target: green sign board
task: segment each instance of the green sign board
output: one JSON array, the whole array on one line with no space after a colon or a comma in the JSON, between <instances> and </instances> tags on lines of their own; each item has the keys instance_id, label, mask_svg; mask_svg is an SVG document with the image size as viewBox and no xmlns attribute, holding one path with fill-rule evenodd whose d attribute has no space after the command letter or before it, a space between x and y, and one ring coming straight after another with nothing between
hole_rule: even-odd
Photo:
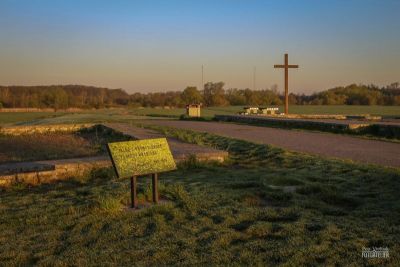
<instances>
[{"instance_id":1,"label":"green sign board","mask_svg":"<svg viewBox=\"0 0 400 267\"><path fill-rule=\"evenodd\" d=\"M118 177L123 178L156 173L168 171L176 169L176 166L167 142L166 138L158 138L156 139L147 139L143 140L109 143L108 148L114 167L117 173Z\"/></svg>"}]
</instances>

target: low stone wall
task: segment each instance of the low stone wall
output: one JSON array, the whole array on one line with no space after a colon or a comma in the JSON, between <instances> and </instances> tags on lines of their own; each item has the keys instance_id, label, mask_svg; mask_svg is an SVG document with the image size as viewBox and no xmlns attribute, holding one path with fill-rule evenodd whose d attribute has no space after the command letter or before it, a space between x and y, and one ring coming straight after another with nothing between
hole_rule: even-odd
<instances>
[{"instance_id":1,"label":"low stone wall","mask_svg":"<svg viewBox=\"0 0 400 267\"><path fill-rule=\"evenodd\" d=\"M56 125L44 125L26 126L22 126L8 127L0 128L0 134L7 135L15 135L28 134L38 133L61 132L72 132L80 130L80 129L93 127L96 124L58 124Z\"/></svg>"},{"instance_id":2,"label":"low stone wall","mask_svg":"<svg viewBox=\"0 0 400 267\"><path fill-rule=\"evenodd\" d=\"M269 117L261 116L255 116L233 115L215 115L215 119L219 121L238 122L242 123L246 123L258 125L273 126L279 126L287 128L293 128L312 129L319 130L340 131L354 129L369 126L369 124L353 124L338 122L326 122L307 120L296 119L280 118Z\"/></svg>"},{"instance_id":3,"label":"low stone wall","mask_svg":"<svg viewBox=\"0 0 400 267\"><path fill-rule=\"evenodd\" d=\"M21 183L33 185L52 182L85 175L93 169L113 166L108 155L103 156L80 158L26 162L8 163L0 165L0 187L8 187L14 184ZM158 133L140 132L149 130L134 128L137 131L133 135L131 127L124 124L118 126L118 124L80 124L70 125L66 124L64 125L49 125L29 126L9 127L0 129L0 134L16 135L36 133L61 132L71 132L86 128L95 126L104 127L112 131L119 132L137 139L141 139L163 137ZM176 140L169 140L174 158L176 163L187 160L193 155L200 161L214 161L223 162L228 155L227 152L180 142Z\"/></svg>"},{"instance_id":4,"label":"low stone wall","mask_svg":"<svg viewBox=\"0 0 400 267\"><path fill-rule=\"evenodd\" d=\"M0 187L7 187L17 183L23 183L33 185L52 182L59 180L64 180L73 177L79 177L96 168L108 167L112 166L111 162L108 156L98 156L100 157L81 158L58 160L43 161L31 162L20 169L16 173L0 175ZM31 171L35 169L35 164L48 166L47 170ZM17 165L20 163L9 164L10 168L14 168L10 165Z\"/></svg>"},{"instance_id":5,"label":"low stone wall","mask_svg":"<svg viewBox=\"0 0 400 267\"><path fill-rule=\"evenodd\" d=\"M365 135L370 135L387 138L400 139L400 125L391 124L374 124L373 122L357 123L342 122L320 121L314 121L310 120L278 118L259 116L229 115L215 115L214 119L220 121L235 122L263 126L281 127L286 128L305 129L341 133Z\"/></svg>"},{"instance_id":6,"label":"low stone wall","mask_svg":"<svg viewBox=\"0 0 400 267\"><path fill-rule=\"evenodd\" d=\"M394 139L400 139L400 126L398 125L372 124L367 127L362 129L359 129L357 132L360 134L366 134Z\"/></svg>"},{"instance_id":7,"label":"low stone wall","mask_svg":"<svg viewBox=\"0 0 400 267\"><path fill-rule=\"evenodd\" d=\"M382 119L382 116L373 116L368 114L366 115L348 115L347 114L346 119L354 119L363 120L378 121Z\"/></svg>"},{"instance_id":8,"label":"low stone wall","mask_svg":"<svg viewBox=\"0 0 400 267\"><path fill-rule=\"evenodd\" d=\"M306 114L294 114L280 115L276 115L258 114L258 116L268 117L273 118L277 118L296 119L328 119L345 120L347 116L343 115L334 115L336 114L331 115L327 114L328 115L320 114L322 115Z\"/></svg>"},{"instance_id":9,"label":"low stone wall","mask_svg":"<svg viewBox=\"0 0 400 267\"><path fill-rule=\"evenodd\" d=\"M74 177L80 177L88 174L91 170L101 168L112 167L111 159L107 156L97 156L99 157L80 158L57 160L42 161L23 163L13 163L0 165L0 170L3 169L3 175L0 171L0 188L4 188L21 183L31 185L36 185L44 183L49 183L68 179ZM227 155L227 153L220 155L214 154L200 153L194 157L199 161L212 161L223 162ZM182 162L189 159L189 155L178 154L173 156L176 163ZM9 167L9 172L6 168Z\"/></svg>"}]
</instances>

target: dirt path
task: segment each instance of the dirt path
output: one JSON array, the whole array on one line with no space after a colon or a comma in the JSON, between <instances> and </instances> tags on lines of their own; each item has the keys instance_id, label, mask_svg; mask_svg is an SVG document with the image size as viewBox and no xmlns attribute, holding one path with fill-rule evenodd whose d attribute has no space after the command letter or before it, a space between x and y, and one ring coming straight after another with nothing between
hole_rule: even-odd
<instances>
[{"instance_id":1,"label":"dirt path","mask_svg":"<svg viewBox=\"0 0 400 267\"><path fill-rule=\"evenodd\" d=\"M349 136L327 133L321 133L280 129L272 128L211 122L175 121L157 121L146 121L146 123L192 130L206 132L260 143L269 144L291 150L316 154L324 156L348 159L365 163L370 163L395 167L400 167L400 144L387 142L363 139Z\"/></svg>"}]
</instances>

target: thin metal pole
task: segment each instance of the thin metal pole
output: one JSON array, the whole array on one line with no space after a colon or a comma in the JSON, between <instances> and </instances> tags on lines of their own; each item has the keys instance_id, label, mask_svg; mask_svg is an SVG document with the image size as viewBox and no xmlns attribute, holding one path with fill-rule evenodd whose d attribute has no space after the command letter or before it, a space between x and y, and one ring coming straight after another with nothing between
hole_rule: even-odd
<instances>
[{"instance_id":1,"label":"thin metal pole","mask_svg":"<svg viewBox=\"0 0 400 267\"><path fill-rule=\"evenodd\" d=\"M256 84L256 67L254 67L253 70L253 90L255 90Z\"/></svg>"},{"instance_id":2,"label":"thin metal pole","mask_svg":"<svg viewBox=\"0 0 400 267\"><path fill-rule=\"evenodd\" d=\"M201 82L202 82L201 86L203 89L204 85L204 67L202 64L201 69L201 75L202 73ZM201 90L200 88L199 90Z\"/></svg>"},{"instance_id":3,"label":"thin metal pole","mask_svg":"<svg viewBox=\"0 0 400 267\"><path fill-rule=\"evenodd\" d=\"M137 208L138 205L137 200L137 176L132 176L131 179L131 207L133 208Z\"/></svg>"},{"instance_id":4,"label":"thin metal pole","mask_svg":"<svg viewBox=\"0 0 400 267\"><path fill-rule=\"evenodd\" d=\"M159 200L158 189L158 175L159 174L155 173L153 174L152 175L152 190L153 202L157 204Z\"/></svg>"},{"instance_id":5,"label":"thin metal pole","mask_svg":"<svg viewBox=\"0 0 400 267\"><path fill-rule=\"evenodd\" d=\"M202 82L200 91L200 93L202 89L203 92L203 102L206 103L206 93L204 81L204 67L202 64L201 68L202 76Z\"/></svg>"},{"instance_id":6,"label":"thin metal pole","mask_svg":"<svg viewBox=\"0 0 400 267\"><path fill-rule=\"evenodd\" d=\"M288 54L285 54L285 64L284 62L285 68L284 68L285 70L285 113L287 116L288 112L288 81Z\"/></svg>"}]
</instances>

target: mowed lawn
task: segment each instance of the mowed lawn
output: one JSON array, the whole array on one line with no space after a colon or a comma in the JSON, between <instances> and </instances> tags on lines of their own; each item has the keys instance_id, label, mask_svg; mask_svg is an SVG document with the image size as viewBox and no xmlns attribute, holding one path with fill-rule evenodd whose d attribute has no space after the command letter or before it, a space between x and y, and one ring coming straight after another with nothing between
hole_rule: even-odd
<instances>
[{"instance_id":1,"label":"mowed lawn","mask_svg":"<svg viewBox=\"0 0 400 267\"><path fill-rule=\"evenodd\" d=\"M24 123L22 122L38 120L46 118L52 118L64 115L66 113L62 112L0 112L0 126L4 125L13 124Z\"/></svg>"},{"instance_id":2,"label":"mowed lawn","mask_svg":"<svg viewBox=\"0 0 400 267\"><path fill-rule=\"evenodd\" d=\"M156 128L167 134L190 142L228 150L231 156L225 164L210 163L204 164L192 159L180 165L178 170L160 175L160 193L165 203L135 212L126 209L129 203L128 179L116 179L111 169L97 170L82 178L75 177L68 181L28 188L22 185L0 192L0 261L4 266L21 265L75 266L96 265L251 265L272 266L278 264L290 266L313 265L358 265L367 264L379 266L387 264L398 266L400 262L400 198L400 171L331 160L282 150L277 148L201 133L163 128ZM363 247L389 247L390 259L362 259L361 252ZM140 200L151 199L149 179L143 176L140 180Z\"/></svg>"},{"instance_id":3,"label":"mowed lawn","mask_svg":"<svg viewBox=\"0 0 400 267\"><path fill-rule=\"evenodd\" d=\"M376 106L330 105L290 105L289 110L291 114L333 114L356 115L367 114L394 117L400 117L400 106ZM139 115L162 116L172 116L170 117L179 116L185 113L185 109L179 109L143 108L138 109L133 109L133 112ZM239 112L243 111L243 106L231 106L227 107L207 107L202 109L202 116L208 118L212 117L217 114L222 115L236 114ZM284 106L277 106L282 113L284 110Z\"/></svg>"},{"instance_id":4,"label":"mowed lawn","mask_svg":"<svg viewBox=\"0 0 400 267\"><path fill-rule=\"evenodd\" d=\"M0 126L23 126L47 124L69 124L90 123L113 122L126 122L141 119L150 119L153 117L148 117L138 116L133 110L122 108L116 109L91 110L76 112L36 112L32 113L28 112L20 112L0 113Z\"/></svg>"}]
</instances>

